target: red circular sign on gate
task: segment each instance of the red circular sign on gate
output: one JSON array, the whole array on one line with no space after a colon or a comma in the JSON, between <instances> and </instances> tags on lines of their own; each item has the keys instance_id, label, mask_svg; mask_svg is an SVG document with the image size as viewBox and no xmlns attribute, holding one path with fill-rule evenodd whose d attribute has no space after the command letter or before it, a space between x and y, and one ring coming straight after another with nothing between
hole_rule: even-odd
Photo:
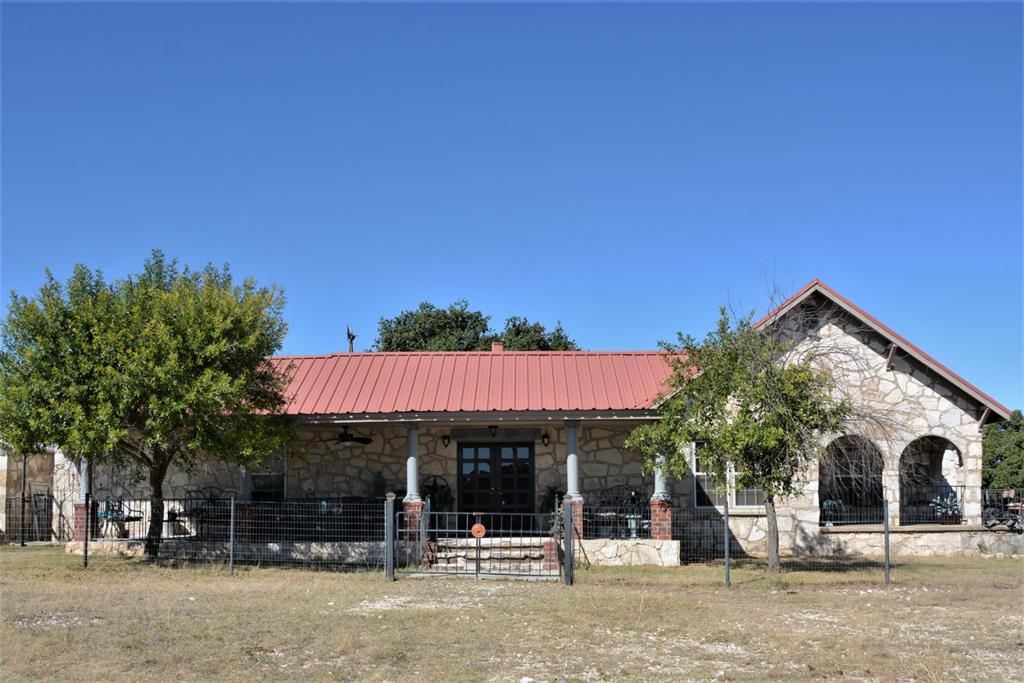
<instances>
[{"instance_id":1,"label":"red circular sign on gate","mask_svg":"<svg viewBox=\"0 0 1024 683\"><path fill-rule=\"evenodd\" d=\"M471 528L471 533L474 538L483 538L486 534L486 529L484 525L480 523L475 523Z\"/></svg>"}]
</instances>

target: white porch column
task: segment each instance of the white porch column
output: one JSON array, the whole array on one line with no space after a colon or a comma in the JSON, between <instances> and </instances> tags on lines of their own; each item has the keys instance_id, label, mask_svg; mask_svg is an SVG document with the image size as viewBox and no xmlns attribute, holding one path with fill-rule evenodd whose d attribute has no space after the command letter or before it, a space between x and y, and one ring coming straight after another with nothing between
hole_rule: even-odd
<instances>
[{"instance_id":1,"label":"white porch column","mask_svg":"<svg viewBox=\"0 0 1024 683\"><path fill-rule=\"evenodd\" d=\"M665 470L666 459L664 455L657 455L654 472L654 491L652 497L655 500L669 500L670 496L668 491Z\"/></svg>"},{"instance_id":2,"label":"white porch column","mask_svg":"<svg viewBox=\"0 0 1024 683\"><path fill-rule=\"evenodd\" d=\"M240 466L240 480L238 500L241 501L251 501L252 497L252 475L250 469L244 466Z\"/></svg>"},{"instance_id":3,"label":"white porch column","mask_svg":"<svg viewBox=\"0 0 1024 683\"><path fill-rule=\"evenodd\" d=\"M406 488L407 492L402 502L419 502L421 499L419 493L418 464L418 427L414 424L410 424L406 426L407 442L407 484Z\"/></svg>"},{"instance_id":4,"label":"white porch column","mask_svg":"<svg viewBox=\"0 0 1024 683\"><path fill-rule=\"evenodd\" d=\"M90 492L90 480L91 474L88 459L84 457L81 457L79 463L79 501L84 503L86 499L86 495Z\"/></svg>"},{"instance_id":5,"label":"white porch column","mask_svg":"<svg viewBox=\"0 0 1024 683\"><path fill-rule=\"evenodd\" d=\"M566 496L573 500L582 500L579 485L578 458L578 428L579 422L575 421L566 422L567 434L567 450L566 461L567 483Z\"/></svg>"}]
</instances>

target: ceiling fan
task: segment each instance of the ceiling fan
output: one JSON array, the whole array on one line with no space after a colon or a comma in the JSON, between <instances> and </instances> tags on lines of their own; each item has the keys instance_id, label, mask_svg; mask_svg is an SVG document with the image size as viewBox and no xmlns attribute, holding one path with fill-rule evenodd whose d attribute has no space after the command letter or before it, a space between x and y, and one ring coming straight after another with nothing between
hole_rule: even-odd
<instances>
[{"instance_id":1,"label":"ceiling fan","mask_svg":"<svg viewBox=\"0 0 1024 683\"><path fill-rule=\"evenodd\" d=\"M342 445L352 443L356 443L366 445L372 443L373 439L371 437L355 435L349 432L349 428L345 425L342 432L332 439L326 440L327 443Z\"/></svg>"}]
</instances>

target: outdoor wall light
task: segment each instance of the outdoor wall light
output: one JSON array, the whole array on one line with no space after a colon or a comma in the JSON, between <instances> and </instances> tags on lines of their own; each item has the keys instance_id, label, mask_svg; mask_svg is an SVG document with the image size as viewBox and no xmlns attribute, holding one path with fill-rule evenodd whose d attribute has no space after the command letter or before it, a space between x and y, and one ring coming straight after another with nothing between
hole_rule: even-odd
<instances>
[{"instance_id":1,"label":"outdoor wall light","mask_svg":"<svg viewBox=\"0 0 1024 683\"><path fill-rule=\"evenodd\" d=\"M489 432L492 437L496 436L498 428L498 427L493 425L488 427Z\"/></svg>"},{"instance_id":2,"label":"outdoor wall light","mask_svg":"<svg viewBox=\"0 0 1024 683\"><path fill-rule=\"evenodd\" d=\"M443 446L447 448L449 445L451 440L450 435L446 434L441 437L441 439Z\"/></svg>"},{"instance_id":3,"label":"outdoor wall light","mask_svg":"<svg viewBox=\"0 0 1024 683\"><path fill-rule=\"evenodd\" d=\"M550 443L550 438L547 432L544 432L541 438L542 444L547 447Z\"/></svg>"}]
</instances>

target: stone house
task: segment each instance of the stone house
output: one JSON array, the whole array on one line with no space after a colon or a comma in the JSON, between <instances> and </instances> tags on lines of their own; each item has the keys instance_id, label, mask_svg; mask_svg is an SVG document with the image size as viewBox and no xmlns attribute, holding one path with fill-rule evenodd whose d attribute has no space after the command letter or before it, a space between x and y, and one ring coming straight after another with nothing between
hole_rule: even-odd
<instances>
[{"instance_id":1,"label":"stone house","mask_svg":"<svg viewBox=\"0 0 1024 683\"><path fill-rule=\"evenodd\" d=\"M286 452L252 472L211 462L193 472L171 472L164 492L167 497L235 496L240 500L318 499L347 496L374 497L397 491L407 512L420 510L429 492L433 508L501 514L525 514L551 510L557 499L568 495L579 514L583 536L597 544L627 528L629 538L653 547L646 560L673 564L690 549L720 542L723 506L730 505L729 531L746 553L763 553L766 527L762 493L756 489L714 490L700 468L699 447L689 448L690 474L675 482L644 468L640 456L623 445L632 428L658 418L658 405L671 370L661 352L508 352L497 343L489 353L351 353L273 358L275 365L289 377L287 411L300 425L298 438ZM874 553L885 511L908 553L969 553L982 533L982 426L1009 417L1009 410L823 283L815 279L756 324L781 331L795 341L795 353L814 353L837 369L842 392L868 416L861 427L827 438L828 457L806 473L803 491L778 505L781 548L786 553ZM97 468L92 475L93 499L147 497L131 474ZM643 508L636 525L609 530L604 510L625 504ZM931 502L950 499L952 513L940 518Z\"/></svg>"}]
</instances>

